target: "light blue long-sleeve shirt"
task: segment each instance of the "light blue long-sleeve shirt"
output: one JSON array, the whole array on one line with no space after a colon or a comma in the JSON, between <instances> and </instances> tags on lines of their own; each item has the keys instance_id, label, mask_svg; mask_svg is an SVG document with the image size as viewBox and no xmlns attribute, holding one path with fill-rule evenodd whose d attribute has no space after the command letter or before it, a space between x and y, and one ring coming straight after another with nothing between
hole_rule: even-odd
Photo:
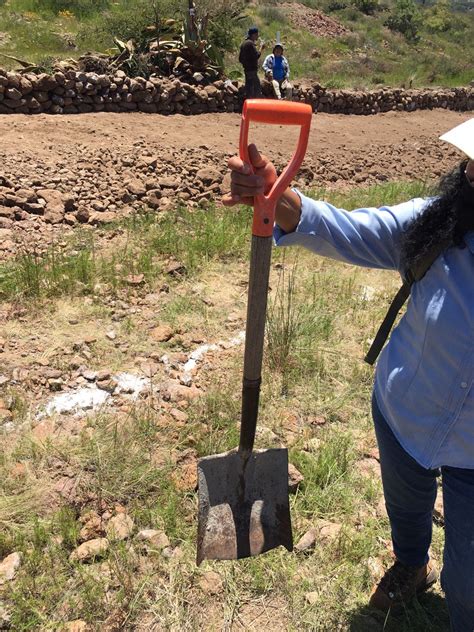
<instances>
[{"instance_id":1,"label":"light blue long-sleeve shirt","mask_svg":"<svg viewBox=\"0 0 474 632\"><path fill-rule=\"evenodd\" d=\"M405 450L425 468L445 466L474 469L474 397L473 392L474 362L474 231L465 235L466 248L451 247L436 260L423 278L413 285L406 312L393 332L377 363L374 390L379 407L395 435ZM295 232L286 234L276 225L273 235L278 246L301 245L320 255L365 267L400 270L400 246L402 233L414 217L423 210L428 201L418 198L392 207L364 208L348 212L321 201L315 201L301 195L302 209L300 221Z\"/></svg>"}]
</instances>

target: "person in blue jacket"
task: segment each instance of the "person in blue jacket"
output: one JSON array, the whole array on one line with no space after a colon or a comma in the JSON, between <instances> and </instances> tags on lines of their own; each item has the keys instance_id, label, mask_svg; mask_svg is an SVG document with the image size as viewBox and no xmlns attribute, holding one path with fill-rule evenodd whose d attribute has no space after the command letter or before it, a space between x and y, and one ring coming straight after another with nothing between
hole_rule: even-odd
<instances>
[{"instance_id":1,"label":"person in blue jacket","mask_svg":"<svg viewBox=\"0 0 474 632\"><path fill-rule=\"evenodd\" d=\"M327 202L314 200L293 189L288 188L277 203L274 237L277 246L302 245L320 255L361 266L402 271L411 267L436 244L447 239L449 243L421 280L414 283L406 311L381 354L376 368L372 410L379 450L383 486L396 560L373 591L369 602L372 607L385 611L396 610L437 581L437 573L429 557L433 512L437 491L437 479L441 474L444 502L445 532L444 563L441 578L447 601L453 632L472 632L474 628L474 121L473 117L457 131L458 142L450 141L470 156L442 180L438 196L427 199L414 199L397 205L357 209L351 212L337 208ZM231 192L223 198L224 205L253 204L254 195L267 192L276 178L275 166L251 144L248 153L255 173L237 157L230 158Z\"/></svg>"},{"instance_id":2,"label":"person in blue jacket","mask_svg":"<svg viewBox=\"0 0 474 632\"><path fill-rule=\"evenodd\" d=\"M265 58L263 65L263 69L265 74L265 78L271 82L277 99L281 99L292 100L292 87L289 80L290 70L288 61L283 54L284 50L282 44L276 44L273 49L272 53Z\"/></svg>"}]
</instances>

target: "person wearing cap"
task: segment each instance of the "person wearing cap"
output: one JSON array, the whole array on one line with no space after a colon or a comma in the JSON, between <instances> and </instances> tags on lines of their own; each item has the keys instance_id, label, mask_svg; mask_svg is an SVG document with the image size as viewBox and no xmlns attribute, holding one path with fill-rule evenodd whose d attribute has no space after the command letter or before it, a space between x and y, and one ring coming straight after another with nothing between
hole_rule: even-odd
<instances>
[{"instance_id":1,"label":"person wearing cap","mask_svg":"<svg viewBox=\"0 0 474 632\"><path fill-rule=\"evenodd\" d=\"M239 61L243 66L245 78L245 90L246 98L257 98L261 96L261 86L258 74L258 61L264 46L263 42L258 50L256 45L259 35L258 27L251 27L248 31L245 41L241 44L239 56Z\"/></svg>"},{"instance_id":2,"label":"person wearing cap","mask_svg":"<svg viewBox=\"0 0 474 632\"><path fill-rule=\"evenodd\" d=\"M276 96L279 100L283 99L290 100L292 99L292 87L289 81L290 70L287 58L283 54L284 50L282 44L278 43L274 47L272 53L265 58L263 65L263 69L265 73L265 77L272 82L273 88Z\"/></svg>"},{"instance_id":3,"label":"person wearing cap","mask_svg":"<svg viewBox=\"0 0 474 632\"><path fill-rule=\"evenodd\" d=\"M396 611L437 581L437 572L429 557L434 506L437 493L437 478L441 475L444 501L445 535L444 564L440 580L446 596L452 632L472 632L474 628L474 117L441 137L466 153L466 158L441 180L437 196L425 199L417 198L397 205L355 209L352 213L336 207L325 201L316 201L289 187L277 203L274 237L277 246L301 245L320 255L360 266L403 271L410 269L438 244L446 244L424 276L413 284L406 312L392 333L377 362L372 402L372 411L379 451L385 502L390 522L395 561L372 592L369 605L383 611ZM253 204L255 195L268 192L276 178L275 166L253 146L249 145L250 166L236 157L230 158L231 192L223 198L224 205Z\"/></svg>"}]
</instances>

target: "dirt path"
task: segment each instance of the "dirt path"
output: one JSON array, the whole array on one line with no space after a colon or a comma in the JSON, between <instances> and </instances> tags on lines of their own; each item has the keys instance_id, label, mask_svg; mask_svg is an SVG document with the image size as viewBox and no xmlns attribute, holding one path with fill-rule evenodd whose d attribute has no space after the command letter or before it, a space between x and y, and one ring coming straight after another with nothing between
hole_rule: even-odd
<instances>
[{"instance_id":1,"label":"dirt path","mask_svg":"<svg viewBox=\"0 0 474 632\"><path fill-rule=\"evenodd\" d=\"M135 114L92 114L73 116L0 116L0 259L12 257L22 248L46 250L53 240L62 239L62 234L80 223L93 226L113 222L146 207L159 211L176 208L178 202L190 207L205 201L218 200L229 188L227 162L238 146L240 116L236 114L213 114L190 117ZM307 155L295 183L302 188L348 188L396 180L433 179L453 166L459 159L459 152L437 139L441 133L469 118L470 114L441 110L408 113L394 112L368 117L318 114L314 118ZM287 162L297 142L298 128L259 125L251 128L251 138L281 169Z\"/></svg>"},{"instance_id":2,"label":"dirt path","mask_svg":"<svg viewBox=\"0 0 474 632\"><path fill-rule=\"evenodd\" d=\"M164 148L201 148L224 153L236 151L240 119L237 114L209 114L192 117L177 115L168 117L132 113L127 115L99 114L54 117L46 115L30 116L0 116L1 151L3 155L13 157L19 154L54 163L64 151L79 146L94 149L101 147L121 149L132 148L138 141L146 141ZM307 155L314 160L331 156L340 160L350 160L350 152L362 150L371 158L391 146L395 154L402 145L409 153L404 157L416 167L420 148L431 145L442 132L469 118L471 114L440 110L409 113L394 112L376 116L352 116L319 114L315 116ZM259 145L273 148L273 155L284 154L283 149L294 140L294 130L281 126L275 127L257 126L254 137ZM434 159L430 163L435 168L438 161Z\"/></svg>"}]
</instances>

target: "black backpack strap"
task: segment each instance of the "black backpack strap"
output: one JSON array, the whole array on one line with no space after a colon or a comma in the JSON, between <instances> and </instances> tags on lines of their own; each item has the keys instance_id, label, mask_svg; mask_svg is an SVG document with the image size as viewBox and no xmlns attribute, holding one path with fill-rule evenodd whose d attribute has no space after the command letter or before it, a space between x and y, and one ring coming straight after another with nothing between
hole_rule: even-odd
<instances>
[{"instance_id":1,"label":"black backpack strap","mask_svg":"<svg viewBox=\"0 0 474 632\"><path fill-rule=\"evenodd\" d=\"M364 359L368 364L373 365L381 351L390 333L398 313L410 294L411 286L412 284L406 281L399 290L394 298L384 319L380 326L367 354Z\"/></svg>"},{"instance_id":2,"label":"black backpack strap","mask_svg":"<svg viewBox=\"0 0 474 632\"><path fill-rule=\"evenodd\" d=\"M368 364L373 365L381 351L390 333L398 313L410 294L413 283L422 279L428 270L441 253L445 251L452 243L452 239L446 239L435 245L414 267L407 270L404 282L402 286L394 298L384 319L364 359Z\"/></svg>"}]
</instances>

